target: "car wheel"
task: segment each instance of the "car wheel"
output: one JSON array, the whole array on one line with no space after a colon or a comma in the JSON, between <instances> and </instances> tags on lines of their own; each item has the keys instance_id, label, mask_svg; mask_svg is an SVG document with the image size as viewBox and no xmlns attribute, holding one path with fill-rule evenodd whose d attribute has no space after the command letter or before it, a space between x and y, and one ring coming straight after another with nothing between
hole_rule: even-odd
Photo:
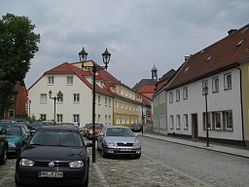
<instances>
[{"instance_id":1,"label":"car wheel","mask_svg":"<svg viewBox=\"0 0 249 187\"><path fill-rule=\"evenodd\" d=\"M22 187L23 186L17 178L16 173L15 176L15 186L18 187Z\"/></svg>"},{"instance_id":2,"label":"car wheel","mask_svg":"<svg viewBox=\"0 0 249 187\"><path fill-rule=\"evenodd\" d=\"M84 187L88 187L89 181L89 170L88 168L87 174L87 178L85 182L84 182L82 186Z\"/></svg>"},{"instance_id":3,"label":"car wheel","mask_svg":"<svg viewBox=\"0 0 249 187\"><path fill-rule=\"evenodd\" d=\"M135 155L135 158L138 159L141 157L141 154L137 155Z\"/></svg>"},{"instance_id":4,"label":"car wheel","mask_svg":"<svg viewBox=\"0 0 249 187\"><path fill-rule=\"evenodd\" d=\"M6 148L3 148L3 152L1 157L0 160L0 164L4 164L6 162L7 158L7 152Z\"/></svg>"}]
</instances>

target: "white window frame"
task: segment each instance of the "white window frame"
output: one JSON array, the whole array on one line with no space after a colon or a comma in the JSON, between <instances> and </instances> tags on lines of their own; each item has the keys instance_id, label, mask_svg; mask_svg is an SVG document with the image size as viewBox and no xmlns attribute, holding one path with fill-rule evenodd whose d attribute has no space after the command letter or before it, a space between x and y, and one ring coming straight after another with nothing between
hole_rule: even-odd
<instances>
[{"instance_id":1,"label":"white window frame","mask_svg":"<svg viewBox=\"0 0 249 187\"><path fill-rule=\"evenodd\" d=\"M179 102L180 100L180 90L178 88L176 91L176 102Z\"/></svg>"},{"instance_id":2,"label":"white window frame","mask_svg":"<svg viewBox=\"0 0 249 187\"><path fill-rule=\"evenodd\" d=\"M215 129L217 130L221 130L222 126L222 113L218 111L217 111L213 112L214 121L213 119ZM219 125L219 126L216 125L220 124Z\"/></svg>"},{"instance_id":3,"label":"white window frame","mask_svg":"<svg viewBox=\"0 0 249 187\"><path fill-rule=\"evenodd\" d=\"M67 76L67 85L73 85L73 76L71 75L69 76Z\"/></svg>"},{"instance_id":4,"label":"white window frame","mask_svg":"<svg viewBox=\"0 0 249 187\"><path fill-rule=\"evenodd\" d=\"M187 100L188 98L188 87L184 87L183 90L183 100Z\"/></svg>"},{"instance_id":5,"label":"white window frame","mask_svg":"<svg viewBox=\"0 0 249 187\"><path fill-rule=\"evenodd\" d=\"M177 114L176 117L176 129L179 130L181 129L181 119L180 121L181 117L180 119L180 114Z\"/></svg>"},{"instance_id":6,"label":"white window frame","mask_svg":"<svg viewBox=\"0 0 249 187\"><path fill-rule=\"evenodd\" d=\"M80 115L78 114L73 114L73 122L78 124L79 122L80 124Z\"/></svg>"},{"instance_id":7,"label":"white window frame","mask_svg":"<svg viewBox=\"0 0 249 187\"><path fill-rule=\"evenodd\" d=\"M173 92L171 92L173 91L169 92L169 103L173 103Z\"/></svg>"},{"instance_id":8,"label":"white window frame","mask_svg":"<svg viewBox=\"0 0 249 187\"><path fill-rule=\"evenodd\" d=\"M73 103L78 104L80 103L80 94L78 93L74 93L73 96Z\"/></svg>"},{"instance_id":9,"label":"white window frame","mask_svg":"<svg viewBox=\"0 0 249 187\"><path fill-rule=\"evenodd\" d=\"M47 94L45 93L41 93L40 96L40 104L46 104L47 102Z\"/></svg>"},{"instance_id":10,"label":"white window frame","mask_svg":"<svg viewBox=\"0 0 249 187\"><path fill-rule=\"evenodd\" d=\"M62 123L63 121L63 114L58 114L57 113L56 118L57 123Z\"/></svg>"},{"instance_id":11,"label":"white window frame","mask_svg":"<svg viewBox=\"0 0 249 187\"><path fill-rule=\"evenodd\" d=\"M54 85L54 76L48 76L48 85Z\"/></svg>"},{"instance_id":12,"label":"white window frame","mask_svg":"<svg viewBox=\"0 0 249 187\"><path fill-rule=\"evenodd\" d=\"M224 90L231 90L232 88L232 74L231 73L227 73L225 74L224 75ZM227 78L230 77L230 80Z\"/></svg>"},{"instance_id":13,"label":"white window frame","mask_svg":"<svg viewBox=\"0 0 249 187\"><path fill-rule=\"evenodd\" d=\"M174 129L174 116L172 115L170 115L169 118L170 129Z\"/></svg>"},{"instance_id":14,"label":"white window frame","mask_svg":"<svg viewBox=\"0 0 249 187\"><path fill-rule=\"evenodd\" d=\"M215 93L219 92L219 78L218 77L214 77L212 80L212 92Z\"/></svg>"},{"instance_id":15,"label":"white window frame","mask_svg":"<svg viewBox=\"0 0 249 187\"><path fill-rule=\"evenodd\" d=\"M227 110L229 111L223 111L223 117L224 115L223 121L224 119L225 130L233 130L233 115L232 110ZM227 113L231 113L231 127L227 126L230 124L228 124Z\"/></svg>"},{"instance_id":16,"label":"white window frame","mask_svg":"<svg viewBox=\"0 0 249 187\"><path fill-rule=\"evenodd\" d=\"M183 118L184 128L186 131L189 127L188 122L188 114L183 114Z\"/></svg>"}]
</instances>

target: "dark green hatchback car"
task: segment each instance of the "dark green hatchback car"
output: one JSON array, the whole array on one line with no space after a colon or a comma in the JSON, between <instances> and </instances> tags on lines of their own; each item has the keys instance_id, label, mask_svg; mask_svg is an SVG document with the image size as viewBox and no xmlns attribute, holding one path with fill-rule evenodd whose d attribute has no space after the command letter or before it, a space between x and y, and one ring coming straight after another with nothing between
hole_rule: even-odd
<instances>
[{"instance_id":1,"label":"dark green hatchback car","mask_svg":"<svg viewBox=\"0 0 249 187\"><path fill-rule=\"evenodd\" d=\"M0 128L5 129L6 133L6 137L8 141L8 153L14 153L16 154L20 153L22 147L29 138L30 135L29 134L24 128L24 127L14 122L0 122Z\"/></svg>"}]
</instances>

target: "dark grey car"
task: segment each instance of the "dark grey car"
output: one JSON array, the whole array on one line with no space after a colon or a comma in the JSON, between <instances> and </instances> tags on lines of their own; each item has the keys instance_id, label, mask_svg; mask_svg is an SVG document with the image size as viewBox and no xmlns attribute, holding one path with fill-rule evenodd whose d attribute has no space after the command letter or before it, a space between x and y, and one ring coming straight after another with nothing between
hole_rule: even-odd
<instances>
[{"instance_id":1,"label":"dark grey car","mask_svg":"<svg viewBox=\"0 0 249 187\"><path fill-rule=\"evenodd\" d=\"M105 126L100 134L99 133L97 145L98 150L100 150L103 157L105 157L111 155L130 155L135 157L138 158L141 156L141 146L140 142L136 136L131 130L130 128L122 126Z\"/></svg>"}]
</instances>

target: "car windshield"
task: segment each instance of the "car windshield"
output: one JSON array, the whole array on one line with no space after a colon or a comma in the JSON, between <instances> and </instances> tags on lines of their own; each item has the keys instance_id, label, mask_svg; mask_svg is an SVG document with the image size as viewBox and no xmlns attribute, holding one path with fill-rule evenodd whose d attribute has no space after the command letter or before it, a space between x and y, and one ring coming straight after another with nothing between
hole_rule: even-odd
<instances>
[{"instance_id":1,"label":"car windshield","mask_svg":"<svg viewBox=\"0 0 249 187\"><path fill-rule=\"evenodd\" d=\"M14 126L8 126L6 130L6 135L17 136L21 136L21 131L20 127Z\"/></svg>"},{"instance_id":2,"label":"car windshield","mask_svg":"<svg viewBox=\"0 0 249 187\"><path fill-rule=\"evenodd\" d=\"M119 136L130 137L134 137L135 135L130 129L126 128L107 128L106 132L106 136Z\"/></svg>"},{"instance_id":3,"label":"car windshield","mask_svg":"<svg viewBox=\"0 0 249 187\"><path fill-rule=\"evenodd\" d=\"M82 140L80 136L77 132L68 130L52 129L39 129L30 142L31 145L35 145L54 146L63 146L76 147L83 146L83 144Z\"/></svg>"}]
</instances>

